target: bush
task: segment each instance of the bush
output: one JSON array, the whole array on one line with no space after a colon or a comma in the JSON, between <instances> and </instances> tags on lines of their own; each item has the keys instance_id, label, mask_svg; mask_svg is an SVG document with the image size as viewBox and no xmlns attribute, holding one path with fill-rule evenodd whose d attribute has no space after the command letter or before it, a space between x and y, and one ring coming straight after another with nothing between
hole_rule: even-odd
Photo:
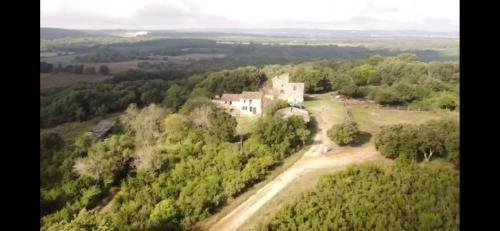
<instances>
[{"instance_id":1,"label":"bush","mask_svg":"<svg viewBox=\"0 0 500 231\"><path fill-rule=\"evenodd\" d=\"M342 123L343 124L338 124L331 127L327 132L327 136L333 141L339 145L344 146L344 145L353 144L355 143L357 138L359 134L359 131L356 123L353 121L349 119Z\"/></svg>"},{"instance_id":2,"label":"bush","mask_svg":"<svg viewBox=\"0 0 500 231\"><path fill-rule=\"evenodd\" d=\"M405 154L409 156L413 159L415 159L417 155L417 127L413 125L403 125L390 125L382 127L380 132L375 135L374 140L374 144L377 150L383 155L389 158L397 158L401 154Z\"/></svg>"},{"instance_id":3,"label":"bush","mask_svg":"<svg viewBox=\"0 0 500 231\"><path fill-rule=\"evenodd\" d=\"M374 101L382 105L396 105L401 104L401 100L396 93L389 88L379 88L372 93L371 96Z\"/></svg>"},{"instance_id":4,"label":"bush","mask_svg":"<svg viewBox=\"0 0 500 231\"><path fill-rule=\"evenodd\" d=\"M339 92L340 94L355 98L357 98L365 96L358 86L357 86L353 84L347 84L339 89Z\"/></svg>"},{"instance_id":5,"label":"bush","mask_svg":"<svg viewBox=\"0 0 500 231\"><path fill-rule=\"evenodd\" d=\"M267 106L265 109L265 113L269 115L274 115L275 112L281 109L285 108L289 106L289 104L287 101L280 99L276 100L274 100L268 104L265 106Z\"/></svg>"},{"instance_id":6,"label":"bush","mask_svg":"<svg viewBox=\"0 0 500 231\"><path fill-rule=\"evenodd\" d=\"M170 230L174 229L177 225L178 210L175 204L175 200L169 199L165 199L156 204L150 215L149 222L149 228L152 230Z\"/></svg>"},{"instance_id":7,"label":"bush","mask_svg":"<svg viewBox=\"0 0 500 231\"><path fill-rule=\"evenodd\" d=\"M441 120L430 121L420 125L401 124L397 125L391 125L382 127L380 132L375 135L374 142L376 149L383 155L394 159L404 154L414 160L423 160L428 161L432 158L439 157L444 157L455 163L458 167L459 151L459 126L458 121L446 119Z\"/></svg>"}]
</instances>

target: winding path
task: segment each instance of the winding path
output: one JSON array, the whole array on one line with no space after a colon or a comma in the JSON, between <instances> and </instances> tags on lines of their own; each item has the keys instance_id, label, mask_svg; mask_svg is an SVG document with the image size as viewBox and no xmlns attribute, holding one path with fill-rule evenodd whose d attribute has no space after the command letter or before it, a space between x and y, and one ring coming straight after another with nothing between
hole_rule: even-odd
<instances>
[{"instance_id":1,"label":"winding path","mask_svg":"<svg viewBox=\"0 0 500 231\"><path fill-rule=\"evenodd\" d=\"M325 146L334 147L333 143L329 140L326 134L327 129L331 127L333 121L326 119L329 115L329 111L324 111L322 106L320 110L312 111L318 123L318 131L313 140L313 144L303 156L289 168L258 191L224 217L211 226L209 230L218 231L223 231L236 230L248 219L254 214L264 205L295 179L306 172L327 168L337 168L368 161L382 160L383 158L375 149L372 145L356 147L334 148L336 149L327 153L321 152Z\"/></svg>"}]
</instances>

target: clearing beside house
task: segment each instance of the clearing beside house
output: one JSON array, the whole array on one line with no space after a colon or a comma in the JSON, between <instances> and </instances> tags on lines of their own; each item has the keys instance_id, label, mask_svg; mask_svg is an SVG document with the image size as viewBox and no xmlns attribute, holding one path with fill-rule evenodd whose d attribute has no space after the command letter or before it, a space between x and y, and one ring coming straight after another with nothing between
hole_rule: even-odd
<instances>
[{"instance_id":1,"label":"clearing beside house","mask_svg":"<svg viewBox=\"0 0 500 231\"><path fill-rule=\"evenodd\" d=\"M348 110L331 94L310 95L308 100L304 102L306 109L310 111L312 116L316 121L318 130L313 139L313 144L301 158L277 177L268 183L210 227L210 230L250 230L260 223L271 217L284 205L302 193L315 187L317 180L323 175L339 171L349 166L366 162L374 162L391 163L391 161L380 154L375 149L372 142L368 142L356 147L340 147L336 145L326 136L326 132L332 125L342 122ZM376 122L381 120L377 115L384 117L385 124L409 123L418 123L443 116L442 114L430 112L400 111L396 113L404 113L404 116L394 117L388 115L395 113L393 109L362 109L366 110L375 110L380 114L359 113L362 108L353 110L354 119L361 117L360 126L362 132L364 128L369 128L368 132L376 131L372 128L381 125ZM334 147L331 151L324 153L323 146Z\"/></svg>"}]
</instances>

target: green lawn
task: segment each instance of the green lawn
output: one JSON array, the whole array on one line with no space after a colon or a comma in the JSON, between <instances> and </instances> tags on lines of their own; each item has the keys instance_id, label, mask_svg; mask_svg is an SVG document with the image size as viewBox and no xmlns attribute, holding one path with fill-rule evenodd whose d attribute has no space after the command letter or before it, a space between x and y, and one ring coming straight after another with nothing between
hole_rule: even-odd
<instances>
[{"instance_id":1,"label":"green lawn","mask_svg":"<svg viewBox=\"0 0 500 231\"><path fill-rule=\"evenodd\" d=\"M386 125L403 123L418 124L434 119L438 119L450 117L458 118L459 113L447 111L412 111L381 108L375 106L367 108L355 107L351 108L352 113L355 120L358 124L361 131L370 133L373 135L380 130L380 127ZM341 102L336 99L334 94L328 93L317 95L304 101L304 105L315 117L324 116L323 120L332 121L332 124L336 124L344 119L346 115L346 109Z\"/></svg>"},{"instance_id":2,"label":"green lawn","mask_svg":"<svg viewBox=\"0 0 500 231\"><path fill-rule=\"evenodd\" d=\"M375 108L353 108L352 111L355 120L358 124L361 131L369 132L369 133L373 134L379 131L380 127L386 125L403 123L418 124L434 119L439 119L448 116L448 113L440 113L428 111L411 111L391 109Z\"/></svg>"},{"instance_id":3,"label":"green lawn","mask_svg":"<svg viewBox=\"0 0 500 231\"><path fill-rule=\"evenodd\" d=\"M339 101L335 100L334 96L330 93L327 93L318 95L312 98L306 98L303 104L308 111L315 117L321 116L326 117L325 119L334 122L342 121L345 117L347 112L345 108Z\"/></svg>"},{"instance_id":4,"label":"green lawn","mask_svg":"<svg viewBox=\"0 0 500 231\"><path fill-rule=\"evenodd\" d=\"M253 127L258 119L258 117L242 116L236 116L236 119L238 124L236 128L237 135L238 134L245 134L250 133L253 129Z\"/></svg>"}]
</instances>

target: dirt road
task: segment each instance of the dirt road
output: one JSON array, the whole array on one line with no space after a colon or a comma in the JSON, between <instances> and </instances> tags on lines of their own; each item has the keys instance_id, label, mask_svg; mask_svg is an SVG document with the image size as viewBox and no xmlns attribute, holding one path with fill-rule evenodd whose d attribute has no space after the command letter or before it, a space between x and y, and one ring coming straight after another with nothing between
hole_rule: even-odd
<instances>
[{"instance_id":1,"label":"dirt road","mask_svg":"<svg viewBox=\"0 0 500 231\"><path fill-rule=\"evenodd\" d=\"M266 203L270 200L284 188L295 179L306 172L324 168L335 168L368 161L382 160L383 158L375 149L373 145L369 145L358 147L336 147L329 139L326 134L327 129L335 122L328 119L328 113L325 108L321 107L312 112L317 120L318 130L313 140L313 144L300 160L299 160L275 179L266 185L228 214L208 229L216 231L236 230ZM327 153L323 152L324 146L333 147L335 148Z\"/></svg>"}]
</instances>

